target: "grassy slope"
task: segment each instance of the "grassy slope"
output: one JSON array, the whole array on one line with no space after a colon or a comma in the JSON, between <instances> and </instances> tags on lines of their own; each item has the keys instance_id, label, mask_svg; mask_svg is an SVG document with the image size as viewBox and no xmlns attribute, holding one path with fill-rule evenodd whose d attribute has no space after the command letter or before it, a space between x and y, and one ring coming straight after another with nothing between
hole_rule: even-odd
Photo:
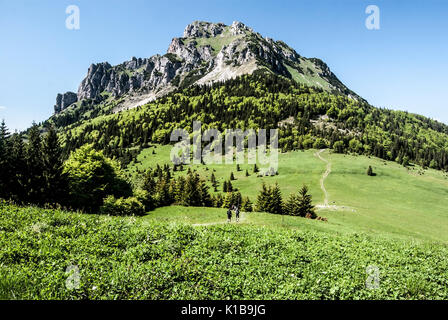
<instances>
[{"instance_id":1,"label":"grassy slope","mask_svg":"<svg viewBox=\"0 0 448 320\"><path fill-rule=\"evenodd\" d=\"M241 225L192 226L179 223L148 223L148 218L139 219L102 216L32 208L20 208L0 203L0 299L448 299L447 246L382 240L364 235L336 235L304 230ZM367 266L376 266L379 271L379 289L366 289ZM79 271L79 288L69 290L65 285L75 283L66 271L68 266L77 266ZM213 216L222 210L198 208ZM173 207L165 210L173 210L173 215L182 215ZM190 208L184 214L194 214L196 208ZM298 218L290 218L297 221L310 221Z\"/></svg>"},{"instance_id":2,"label":"grassy slope","mask_svg":"<svg viewBox=\"0 0 448 320\"><path fill-rule=\"evenodd\" d=\"M340 210L336 211L326 210L319 211L319 215L327 217L330 221L326 223L316 221L310 222L301 218L297 224L301 227L306 224L310 224L320 229L336 230L340 232L363 232L380 236L407 239L448 242L448 214L445 209L448 205L448 179L441 171L425 170L423 175L419 174L422 168L412 167L409 170L395 163L373 158L335 154L326 151L321 155L332 162L332 172L324 182L329 195L330 204L349 207L354 210ZM284 198L304 183L309 186L315 204L322 203L324 198L319 182L326 164L314 156L315 150L299 151L279 155L279 176L258 178L252 172L252 165L243 164L241 172L236 172L236 165L208 165L209 171L200 165L193 165L205 179L209 178L213 168L220 183L228 178L232 170L237 180L232 182L245 196L249 196L254 202L262 181L269 184L279 182ZM143 169L150 167L157 163L169 163L170 146L158 146L154 156L151 148L144 150L138 158L141 164L131 164L128 171L134 175L136 167ZM257 224L278 224L278 217L270 215L263 216L257 215ZM366 175L366 169L370 164L378 176L370 177ZM251 176L245 177L245 168L248 168ZM158 209L162 211L167 210L172 213L172 209ZM204 221L209 222L209 216Z\"/></svg>"}]
</instances>

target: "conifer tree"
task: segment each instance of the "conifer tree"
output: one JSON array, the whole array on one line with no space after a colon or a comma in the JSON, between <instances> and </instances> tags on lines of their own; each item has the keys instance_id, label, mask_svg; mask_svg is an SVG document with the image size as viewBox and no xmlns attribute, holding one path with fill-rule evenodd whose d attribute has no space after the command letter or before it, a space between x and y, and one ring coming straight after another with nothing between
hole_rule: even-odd
<instances>
[{"instance_id":1,"label":"conifer tree","mask_svg":"<svg viewBox=\"0 0 448 320\"><path fill-rule=\"evenodd\" d=\"M234 191L233 185L232 184L230 180L228 180L227 183L227 192L231 192Z\"/></svg>"},{"instance_id":2,"label":"conifer tree","mask_svg":"<svg viewBox=\"0 0 448 320\"><path fill-rule=\"evenodd\" d=\"M267 212L277 214L281 214L283 210L283 205L281 192L279 187L277 183L272 187L267 187L263 181L262 188L257 198L256 209L258 211Z\"/></svg>"},{"instance_id":3,"label":"conifer tree","mask_svg":"<svg viewBox=\"0 0 448 320\"><path fill-rule=\"evenodd\" d=\"M226 179L223 183L223 192L228 192L228 185Z\"/></svg>"},{"instance_id":4,"label":"conifer tree","mask_svg":"<svg viewBox=\"0 0 448 320\"><path fill-rule=\"evenodd\" d=\"M269 211L269 212L277 214L282 214L283 205L281 192L278 184L277 182L271 190L271 200L270 207L271 211Z\"/></svg>"},{"instance_id":5,"label":"conifer tree","mask_svg":"<svg viewBox=\"0 0 448 320\"><path fill-rule=\"evenodd\" d=\"M316 216L315 212L315 208L312 204L312 197L308 192L308 187L304 184L301 189L299 191L299 200L300 212L300 216L305 217L310 216L308 217L315 218Z\"/></svg>"},{"instance_id":6,"label":"conifer tree","mask_svg":"<svg viewBox=\"0 0 448 320\"><path fill-rule=\"evenodd\" d=\"M60 146L55 128L51 126L43 141L42 147L43 173L45 183L44 188L45 203L64 203L67 190L66 178L63 172L62 150Z\"/></svg>"},{"instance_id":7,"label":"conifer tree","mask_svg":"<svg viewBox=\"0 0 448 320\"><path fill-rule=\"evenodd\" d=\"M300 207L300 200L298 196L299 195L292 193L294 194L290 194L284 205L284 214L290 215L293 216L300 216L301 212Z\"/></svg>"},{"instance_id":8,"label":"conifer tree","mask_svg":"<svg viewBox=\"0 0 448 320\"><path fill-rule=\"evenodd\" d=\"M204 181L203 180L199 180L198 187L200 192L201 206L203 206L208 207L212 205L212 199L208 189L208 187Z\"/></svg>"},{"instance_id":9,"label":"conifer tree","mask_svg":"<svg viewBox=\"0 0 448 320\"><path fill-rule=\"evenodd\" d=\"M29 202L39 204L43 203L44 199L43 200L45 181L43 175L42 147L41 140L40 132L38 126L33 122L33 126L29 129L28 144L26 148L26 154L25 156L27 169L26 182L26 187L27 195L26 200Z\"/></svg>"},{"instance_id":10,"label":"conifer tree","mask_svg":"<svg viewBox=\"0 0 448 320\"><path fill-rule=\"evenodd\" d=\"M21 202L25 200L26 190L25 191L27 174L25 156L25 146L21 135L14 133L11 138L10 166L12 174L10 182L11 197L16 201Z\"/></svg>"},{"instance_id":11,"label":"conifer tree","mask_svg":"<svg viewBox=\"0 0 448 320\"><path fill-rule=\"evenodd\" d=\"M223 199L224 201L222 194L220 193L219 193L214 197L213 201L215 202L213 203L214 207L221 208L223 205Z\"/></svg>"},{"instance_id":12,"label":"conifer tree","mask_svg":"<svg viewBox=\"0 0 448 320\"><path fill-rule=\"evenodd\" d=\"M176 186L174 197L174 201L179 204L181 204L183 201L183 194L185 187L185 178L182 176L181 176L177 179Z\"/></svg>"},{"instance_id":13,"label":"conifer tree","mask_svg":"<svg viewBox=\"0 0 448 320\"><path fill-rule=\"evenodd\" d=\"M182 205L187 206L202 206L201 191L198 187L199 187L199 177L197 173L195 173L189 172L191 173L187 175L185 182L185 186L182 199Z\"/></svg>"},{"instance_id":14,"label":"conifer tree","mask_svg":"<svg viewBox=\"0 0 448 320\"><path fill-rule=\"evenodd\" d=\"M266 211L267 205L270 200L270 195L269 190L264 182L262 184L262 188L259 193L257 197L256 207L256 211L261 212Z\"/></svg>"},{"instance_id":15,"label":"conifer tree","mask_svg":"<svg viewBox=\"0 0 448 320\"><path fill-rule=\"evenodd\" d=\"M9 184L13 177L11 175L11 169L10 164L11 164L9 156L10 154L9 133L4 120L1 121L0 128L0 187L0 198L10 198Z\"/></svg>"},{"instance_id":16,"label":"conifer tree","mask_svg":"<svg viewBox=\"0 0 448 320\"><path fill-rule=\"evenodd\" d=\"M250 197L246 197L242 200L242 204L241 206L243 211L246 212L252 212L253 210L253 205L249 198Z\"/></svg>"},{"instance_id":17,"label":"conifer tree","mask_svg":"<svg viewBox=\"0 0 448 320\"><path fill-rule=\"evenodd\" d=\"M258 173L259 171L257 164L255 162L253 170L254 173Z\"/></svg>"},{"instance_id":18,"label":"conifer tree","mask_svg":"<svg viewBox=\"0 0 448 320\"><path fill-rule=\"evenodd\" d=\"M214 188L214 192L216 192L217 191L218 183L215 176L213 172L212 173L210 179L212 187Z\"/></svg>"}]
</instances>

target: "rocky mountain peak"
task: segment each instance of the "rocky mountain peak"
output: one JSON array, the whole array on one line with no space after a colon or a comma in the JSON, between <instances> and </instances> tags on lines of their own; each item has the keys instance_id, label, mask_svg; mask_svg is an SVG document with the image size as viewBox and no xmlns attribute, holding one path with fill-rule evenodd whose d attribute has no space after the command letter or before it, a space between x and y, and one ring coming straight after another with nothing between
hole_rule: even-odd
<instances>
[{"instance_id":1,"label":"rocky mountain peak","mask_svg":"<svg viewBox=\"0 0 448 320\"><path fill-rule=\"evenodd\" d=\"M223 32L226 25L222 23L213 23L201 21L195 21L187 26L186 27L183 34L183 38L190 38L197 37L199 38L204 37L208 38L209 37L215 37Z\"/></svg>"},{"instance_id":2,"label":"rocky mountain peak","mask_svg":"<svg viewBox=\"0 0 448 320\"><path fill-rule=\"evenodd\" d=\"M59 112L65 109L72 103L86 99L100 99L104 92L109 96L124 97L117 110L127 109L144 104L173 90L195 84L204 84L227 80L245 74L250 74L257 70L277 74L311 86L319 87L331 92L335 92L355 98L360 98L338 80L325 63L318 59L302 57L293 49L283 42L264 37L241 22L235 21L230 25L200 21L195 21L186 26L182 38L173 38L165 55L156 55L149 58L139 58L133 57L129 60L113 67L106 62L91 65L88 69L87 75L79 86L75 101L73 92L58 95L55 112Z\"/></svg>"},{"instance_id":3,"label":"rocky mountain peak","mask_svg":"<svg viewBox=\"0 0 448 320\"><path fill-rule=\"evenodd\" d=\"M253 29L248 27L243 23L238 21L234 21L230 27L230 32L231 30L232 35L244 34L246 32L253 32Z\"/></svg>"}]
</instances>

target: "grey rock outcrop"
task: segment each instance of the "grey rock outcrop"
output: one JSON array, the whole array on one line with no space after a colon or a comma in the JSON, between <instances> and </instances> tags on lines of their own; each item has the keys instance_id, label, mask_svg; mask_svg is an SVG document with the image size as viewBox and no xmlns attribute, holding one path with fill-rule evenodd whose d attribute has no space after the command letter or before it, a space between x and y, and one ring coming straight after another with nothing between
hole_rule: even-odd
<instances>
[{"instance_id":1,"label":"grey rock outcrop","mask_svg":"<svg viewBox=\"0 0 448 320\"><path fill-rule=\"evenodd\" d=\"M77 95L77 94L73 92L67 92L63 94L58 94L56 98L56 103L54 107L55 113L61 112L62 111L74 103L78 102Z\"/></svg>"},{"instance_id":2,"label":"grey rock outcrop","mask_svg":"<svg viewBox=\"0 0 448 320\"><path fill-rule=\"evenodd\" d=\"M223 32L226 25L222 23L212 23L200 21L195 21L188 25L185 29L183 35L184 38L201 37L215 37Z\"/></svg>"}]
</instances>

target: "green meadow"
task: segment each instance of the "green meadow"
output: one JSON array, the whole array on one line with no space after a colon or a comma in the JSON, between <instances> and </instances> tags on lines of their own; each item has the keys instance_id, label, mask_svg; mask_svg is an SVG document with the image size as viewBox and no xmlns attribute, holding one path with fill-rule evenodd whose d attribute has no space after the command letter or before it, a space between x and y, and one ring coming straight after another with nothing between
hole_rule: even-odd
<instances>
[{"instance_id":1,"label":"green meadow","mask_svg":"<svg viewBox=\"0 0 448 320\"><path fill-rule=\"evenodd\" d=\"M241 212L240 222L226 222L226 209L218 208L170 206L158 208L140 217L125 217L79 213L33 207L23 207L0 201L0 299L447 299L448 212L447 207L448 178L444 172L412 166L406 168L397 164L374 158L331 153L327 150L321 151L319 159L316 150L308 150L279 154L279 175L258 178L253 172L253 165L243 164L237 173L235 165L190 165L205 179L209 180L212 171L221 183L234 173L233 185L254 202L263 182L280 185L284 198L304 184L308 184L318 215L328 218L327 222L303 218L259 212ZM129 177L138 185L142 172L159 164L169 163L170 146L154 146L142 151L126 170ZM325 194L321 187L321 180L327 170L328 176L322 181L327 194L328 206L323 206ZM372 166L375 176L366 175L368 166ZM186 174L186 167L176 175Z\"/></svg>"},{"instance_id":2,"label":"green meadow","mask_svg":"<svg viewBox=\"0 0 448 320\"><path fill-rule=\"evenodd\" d=\"M355 233L360 232L388 238L448 243L448 176L440 171L413 166L405 167L398 164L372 157L337 154L326 150L320 155L331 163L331 171L324 181L330 207L318 209L318 215L328 218L328 222L314 221L292 217L278 217L274 215L261 213L247 214L246 223L291 226L299 228L315 228L319 230L330 230L342 233ZM240 165L242 171L237 171L235 164L188 165L209 182L212 171L220 183L218 192L222 191L221 187L224 180L228 180L232 171L236 179L231 183L245 196L249 196L254 203L262 183L270 184L279 183L284 198L295 191L303 184L308 185L314 204L318 205L324 203L324 194L319 183L328 165L316 156L316 150L279 153L279 169L278 175L267 177L258 177L253 172L253 165L245 164ZM192 209L175 207L157 209L147 215L171 220L190 221L194 223L207 223L216 218L216 222L225 221L225 211L218 215L219 209L203 209L201 217L192 217ZM143 171L158 164L170 163L170 146L155 146L142 151L136 162L129 165L127 172L138 184L139 176L135 170ZM376 176L368 176L366 172L370 164ZM176 174L185 174L187 165L184 170ZM245 172L247 168L250 175L246 177Z\"/></svg>"},{"instance_id":3,"label":"green meadow","mask_svg":"<svg viewBox=\"0 0 448 320\"><path fill-rule=\"evenodd\" d=\"M0 299L265 299L448 299L447 249L446 245L381 239L364 234L329 232L332 225L306 219L257 213L245 214L240 224L221 222L224 209L170 207L157 210L141 218L85 214L30 207L19 207L0 201ZM206 225L196 224L205 221L218 223Z\"/></svg>"}]
</instances>

